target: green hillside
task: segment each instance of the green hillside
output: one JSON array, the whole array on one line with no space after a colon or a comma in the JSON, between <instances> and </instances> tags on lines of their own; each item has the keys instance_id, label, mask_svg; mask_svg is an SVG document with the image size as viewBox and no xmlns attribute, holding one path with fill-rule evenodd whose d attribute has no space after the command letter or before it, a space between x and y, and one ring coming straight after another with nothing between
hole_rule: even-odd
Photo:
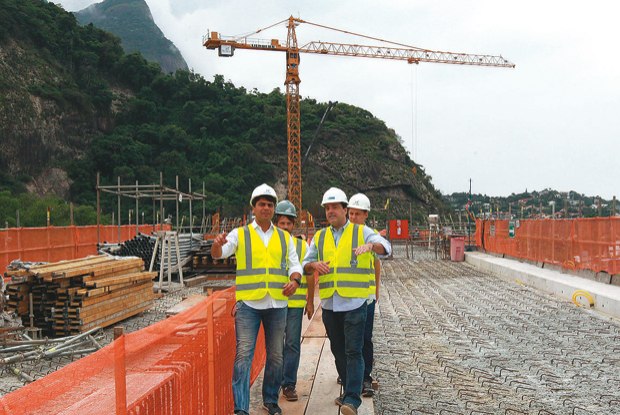
<instances>
[{"instance_id":1,"label":"green hillside","mask_svg":"<svg viewBox=\"0 0 620 415\"><path fill-rule=\"evenodd\" d=\"M35 195L53 195L81 206L95 206L96 171L101 171L103 185L115 184L119 175L123 183L158 183L161 170L167 186L174 186L175 176L184 184L190 177L197 188L206 185L209 213L219 210L226 216L240 215L248 210L248 196L255 185L265 182L271 183L283 197L286 189L287 166L285 97L278 89L264 94L239 88L218 75L211 81L189 71L178 71L172 75L162 73L159 67L136 54L125 55L117 38L90 25L80 26L73 15L50 3L38 0L0 0L0 100L0 131L2 135L0 187L15 197L25 190ZM408 218L411 205L414 218L421 221L427 214L444 210L444 204L421 167L410 160L394 131L364 109L340 103L330 112L313 147L303 172L303 203L315 216L321 214L320 197L329 186L340 186L349 194L361 191L368 194L375 208L381 208L389 198L391 214ZM305 98L301 103L302 152L304 152L328 104ZM0 210L0 221L14 221L15 212ZM104 213L114 211L116 200L103 200ZM385 214L379 209L371 213L381 217ZM29 225L24 217L21 225Z\"/></svg>"}]
</instances>

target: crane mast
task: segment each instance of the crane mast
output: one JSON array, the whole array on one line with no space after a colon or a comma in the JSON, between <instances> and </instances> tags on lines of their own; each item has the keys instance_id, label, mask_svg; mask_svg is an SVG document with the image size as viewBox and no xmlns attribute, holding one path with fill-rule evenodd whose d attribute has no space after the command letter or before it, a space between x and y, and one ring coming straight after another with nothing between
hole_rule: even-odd
<instances>
[{"instance_id":1,"label":"crane mast","mask_svg":"<svg viewBox=\"0 0 620 415\"><path fill-rule=\"evenodd\" d=\"M302 187L301 164L301 142L300 119L300 103L299 86L300 82L299 73L299 65L300 61L295 28L295 21L291 15L288 22L288 29L286 59L287 64L285 85L286 87L287 111L287 134L288 138L287 142L288 156L288 198L295 206L299 212L302 212Z\"/></svg>"},{"instance_id":2,"label":"crane mast","mask_svg":"<svg viewBox=\"0 0 620 415\"><path fill-rule=\"evenodd\" d=\"M411 64L423 62L450 64L515 68L514 64L501 56L445 52L425 49L349 32L302 20L292 16L246 36L238 37L223 37L217 32L210 32L203 39L203 46L209 49L218 49L219 56L232 57L235 49L243 49L286 52L286 77L285 81L286 91L287 113L288 186L288 197L301 214L302 221L307 215L302 206L301 146L299 76L300 53L310 53L326 55L374 58L405 61ZM379 46L313 41L306 43L299 48L295 29L297 24L308 24L393 45L395 46ZM267 40L248 37L286 22L288 32L286 43L276 39Z\"/></svg>"}]
</instances>

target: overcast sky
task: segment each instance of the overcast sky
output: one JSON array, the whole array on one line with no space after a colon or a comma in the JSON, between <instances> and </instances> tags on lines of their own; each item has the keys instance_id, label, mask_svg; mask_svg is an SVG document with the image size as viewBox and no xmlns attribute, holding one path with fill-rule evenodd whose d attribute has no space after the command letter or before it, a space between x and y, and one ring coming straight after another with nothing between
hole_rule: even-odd
<instances>
[{"instance_id":1,"label":"overcast sky","mask_svg":"<svg viewBox=\"0 0 620 415\"><path fill-rule=\"evenodd\" d=\"M511 2L494 0L384 0L298 1L146 0L160 29L177 45L190 67L210 81L218 73L237 85L267 93L278 87L284 92L285 57L283 53L237 50L233 58L219 58L216 51L204 49L201 38L211 30L226 35L248 34L294 15L307 21L432 50L499 55L516 64L515 69L423 63L418 65L376 59L302 54L300 68L300 94L320 102L339 101L365 108L397 132L415 162L420 163L442 194L468 190L471 177L473 192L497 196L548 188L610 198L620 193L620 55L618 51L620 3L615 1L525 0ZM297 27L298 44L314 40L366 44L370 41L303 24ZM255 37L286 40L286 28L283 23ZM86 0L60 0L65 9L74 12L98 1Z\"/></svg>"}]
</instances>

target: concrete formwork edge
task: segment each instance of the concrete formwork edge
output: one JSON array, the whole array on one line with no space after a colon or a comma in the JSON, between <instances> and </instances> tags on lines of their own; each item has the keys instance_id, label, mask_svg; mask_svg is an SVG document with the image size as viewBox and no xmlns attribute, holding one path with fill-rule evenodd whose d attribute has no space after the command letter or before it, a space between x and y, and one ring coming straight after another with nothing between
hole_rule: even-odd
<instances>
[{"instance_id":1,"label":"concrete formwork edge","mask_svg":"<svg viewBox=\"0 0 620 415\"><path fill-rule=\"evenodd\" d=\"M545 269L511 259L500 258L479 252L465 252L465 258L466 262L478 268L492 273L509 282L520 283L574 302L587 307L592 303L591 308L606 315L620 319L620 287L562 273L558 271Z\"/></svg>"}]
</instances>

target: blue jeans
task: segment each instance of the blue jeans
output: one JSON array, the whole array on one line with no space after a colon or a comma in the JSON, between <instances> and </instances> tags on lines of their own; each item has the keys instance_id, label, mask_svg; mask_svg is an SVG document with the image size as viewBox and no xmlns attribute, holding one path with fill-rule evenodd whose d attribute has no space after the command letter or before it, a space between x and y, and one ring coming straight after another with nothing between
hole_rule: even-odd
<instances>
[{"instance_id":1,"label":"blue jeans","mask_svg":"<svg viewBox=\"0 0 620 415\"><path fill-rule=\"evenodd\" d=\"M283 339L286 321L287 308L276 308L261 310L255 309L239 301L236 306L235 324L236 340L236 352L233 373L232 386L234 402L234 410L242 410L249 413L250 386L250 375L257 337L261 322L264 328L266 348L266 361L262 391L263 403L278 403L279 391L282 379L283 354Z\"/></svg>"},{"instance_id":2,"label":"blue jeans","mask_svg":"<svg viewBox=\"0 0 620 415\"><path fill-rule=\"evenodd\" d=\"M300 359L300 348L302 321L305 309L303 308L293 308L289 307L287 312L283 358L284 361L282 386L296 386L297 375Z\"/></svg>"},{"instance_id":3,"label":"blue jeans","mask_svg":"<svg viewBox=\"0 0 620 415\"><path fill-rule=\"evenodd\" d=\"M363 349L363 355L365 367L364 370L364 381L372 381L371 372L372 372L374 356L373 358L373 348L372 337L374 325L374 317L376 302L374 299L370 304L367 305L367 316L366 320L365 329Z\"/></svg>"},{"instance_id":4,"label":"blue jeans","mask_svg":"<svg viewBox=\"0 0 620 415\"><path fill-rule=\"evenodd\" d=\"M365 301L359 308L345 312L336 312L324 309L322 317L331 346L331 351L335 358L336 368L344 386L344 393L343 402L350 404L357 408L361 405L361 396L363 382L364 366L362 351L367 313L367 305Z\"/></svg>"}]
</instances>

